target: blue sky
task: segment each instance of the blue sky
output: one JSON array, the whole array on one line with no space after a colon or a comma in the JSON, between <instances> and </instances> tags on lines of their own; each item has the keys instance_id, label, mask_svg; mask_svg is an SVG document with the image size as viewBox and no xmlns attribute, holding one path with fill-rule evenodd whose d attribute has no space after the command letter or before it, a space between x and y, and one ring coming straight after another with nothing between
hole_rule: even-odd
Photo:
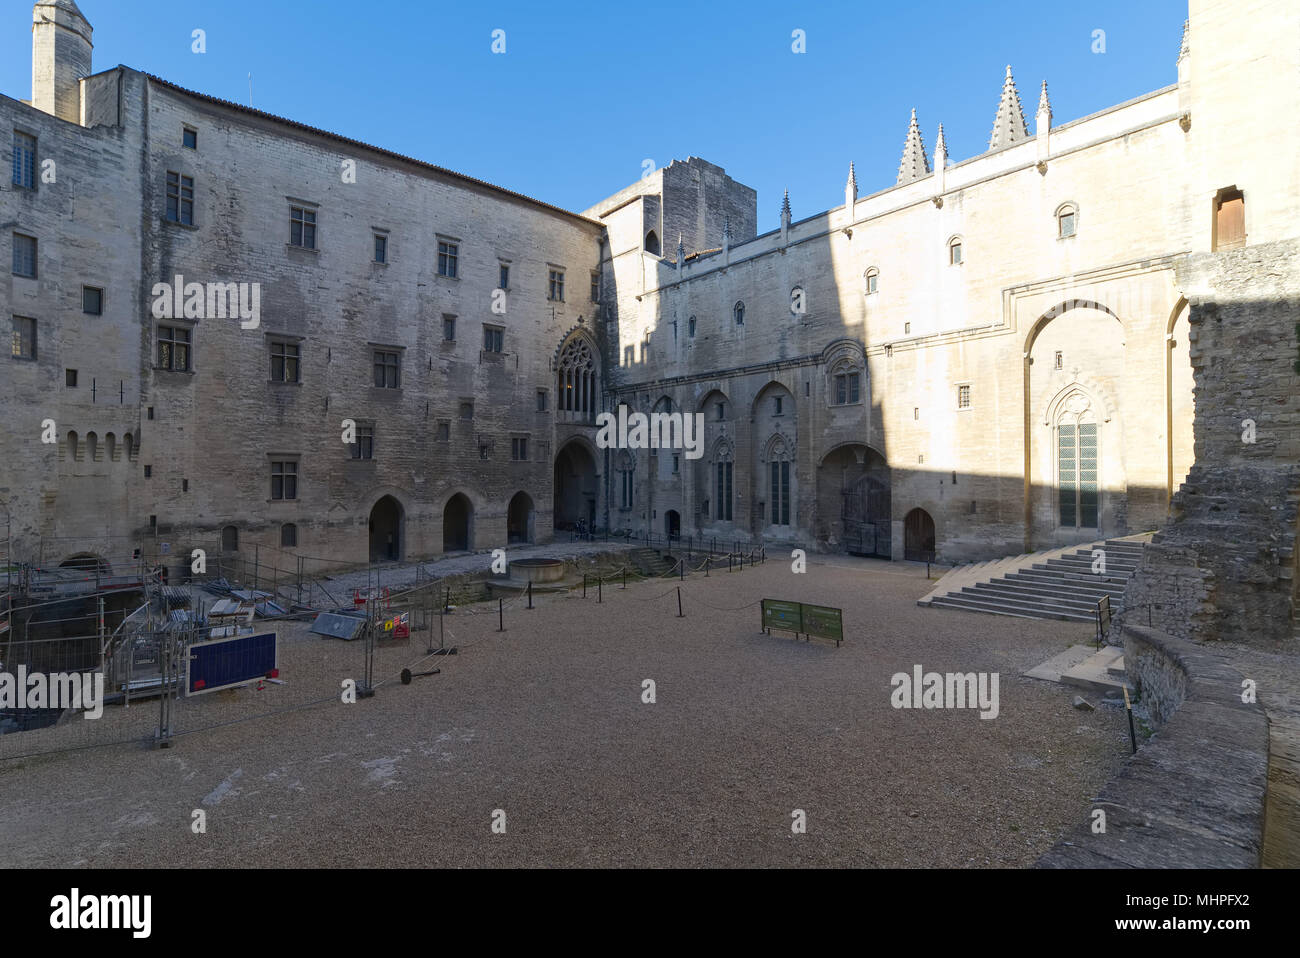
<instances>
[{"instance_id":1,"label":"blue sky","mask_svg":"<svg viewBox=\"0 0 1300 958\"><path fill-rule=\"evenodd\" d=\"M795 219L841 204L849 160L855 161L861 195L893 185L913 106L930 152L942 121L951 157L962 160L986 150L1006 64L1012 65L1031 129L1040 82L1047 79L1058 125L1176 81L1176 59L1187 0L1090 0L1085 4L927 0L921 3L617 2L596 6L528 3L303 0L77 0L95 30L95 71L124 63L198 91L247 104L251 71L255 107L435 163L577 211L637 180L647 158L659 166L691 154L707 158L759 192L759 232L777 226L782 190L789 189ZM0 92L23 100L30 96L30 2L0 0ZM206 54L191 52L193 29L206 30ZM506 53L491 53L492 30L505 30ZM806 53L791 52L796 28L806 35ZM1093 53L1095 30L1105 30L1105 53Z\"/></svg>"}]
</instances>

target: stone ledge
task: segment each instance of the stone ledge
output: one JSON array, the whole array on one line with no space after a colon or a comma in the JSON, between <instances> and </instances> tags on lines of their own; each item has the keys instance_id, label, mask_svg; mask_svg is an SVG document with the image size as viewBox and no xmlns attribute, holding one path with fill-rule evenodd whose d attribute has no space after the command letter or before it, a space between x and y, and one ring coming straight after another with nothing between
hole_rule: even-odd
<instances>
[{"instance_id":1,"label":"stone ledge","mask_svg":"<svg viewBox=\"0 0 1300 958\"><path fill-rule=\"evenodd\" d=\"M1269 733L1267 716L1259 703L1241 703L1242 677L1224 656L1195 644L1143 626L1127 625L1123 627L1126 669L1161 726L1158 732L1101 791L1092 807L1106 811L1106 833L1093 835L1090 820L1073 828L1035 864L1041 868L1259 868L1268 773Z\"/></svg>"}]
</instances>

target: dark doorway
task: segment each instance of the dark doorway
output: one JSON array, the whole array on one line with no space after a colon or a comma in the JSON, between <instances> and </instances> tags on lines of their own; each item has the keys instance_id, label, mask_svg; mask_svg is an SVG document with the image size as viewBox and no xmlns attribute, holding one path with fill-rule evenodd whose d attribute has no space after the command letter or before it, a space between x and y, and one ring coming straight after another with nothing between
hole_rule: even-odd
<instances>
[{"instance_id":1,"label":"dark doorway","mask_svg":"<svg viewBox=\"0 0 1300 958\"><path fill-rule=\"evenodd\" d=\"M854 444L837 448L824 458L818 472L818 535L830 549L855 555L891 558L891 500L889 467L879 452L865 445Z\"/></svg>"},{"instance_id":2,"label":"dark doorway","mask_svg":"<svg viewBox=\"0 0 1300 958\"><path fill-rule=\"evenodd\" d=\"M905 543L904 556L906 560L921 561L932 561L935 557L936 539L935 526L932 517L924 510L918 508L910 511L905 518Z\"/></svg>"},{"instance_id":3,"label":"dark doorway","mask_svg":"<svg viewBox=\"0 0 1300 958\"><path fill-rule=\"evenodd\" d=\"M226 553L237 552L239 547L239 536L237 527L233 525L228 525L222 528L222 551Z\"/></svg>"},{"instance_id":4,"label":"dark doorway","mask_svg":"<svg viewBox=\"0 0 1300 958\"><path fill-rule=\"evenodd\" d=\"M507 525L508 543L532 543L534 538L534 506L531 497L527 494L521 491L512 498L508 506Z\"/></svg>"},{"instance_id":5,"label":"dark doorway","mask_svg":"<svg viewBox=\"0 0 1300 958\"><path fill-rule=\"evenodd\" d=\"M443 552L466 551L471 548L471 529L473 508L468 498L463 493L457 493L448 502L444 510L443 523Z\"/></svg>"},{"instance_id":6,"label":"dark doorway","mask_svg":"<svg viewBox=\"0 0 1300 958\"><path fill-rule=\"evenodd\" d=\"M680 514L675 510L668 510L665 514L664 530L666 535L671 538L680 538Z\"/></svg>"},{"instance_id":7,"label":"dark doorway","mask_svg":"<svg viewBox=\"0 0 1300 958\"><path fill-rule=\"evenodd\" d=\"M561 449L556 458L554 470L554 527L558 530L574 529L581 523L589 530L593 528L595 520L597 483L596 466L593 457L581 443L572 441Z\"/></svg>"},{"instance_id":8,"label":"dark doorway","mask_svg":"<svg viewBox=\"0 0 1300 958\"><path fill-rule=\"evenodd\" d=\"M369 518L369 551L371 561L398 561L402 556L402 527L403 511L401 505L391 496L386 495L379 500L372 509Z\"/></svg>"}]
</instances>

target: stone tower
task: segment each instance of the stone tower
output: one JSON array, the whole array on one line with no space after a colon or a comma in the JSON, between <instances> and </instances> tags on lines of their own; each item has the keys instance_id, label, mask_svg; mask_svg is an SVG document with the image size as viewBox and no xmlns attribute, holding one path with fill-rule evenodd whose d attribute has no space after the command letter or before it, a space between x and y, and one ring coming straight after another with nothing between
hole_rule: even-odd
<instances>
[{"instance_id":1,"label":"stone tower","mask_svg":"<svg viewBox=\"0 0 1300 958\"><path fill-rule=\"evenodd\" d=\"M79 123L81 110L79 81L92 73L92 28L73 0L40 0L33 7L33 29L32 106L70 122Z\"/></svg>"}]
</instances>

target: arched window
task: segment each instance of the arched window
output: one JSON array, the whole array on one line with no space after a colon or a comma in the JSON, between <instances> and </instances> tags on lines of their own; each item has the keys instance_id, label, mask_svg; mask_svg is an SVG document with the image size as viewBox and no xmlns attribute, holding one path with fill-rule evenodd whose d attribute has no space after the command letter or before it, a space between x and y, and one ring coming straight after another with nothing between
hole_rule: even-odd
<instances>
[{"instance_id":1,"label":"arched window","mask_svg":"<svg viewBox=\"0 0 1300 958\"><path fill-rule=\"evenodd\" d=\"M595 354L588 340L584 336L576 335L564 346L559 356L557 374L557 408L563 412L578 414L582 418L594 418L597 411L599 387Z\"/></svg>"},{"instance_id":2,"label":"arched window","mask_svg":"<svg viewBox=\"0 0 1300 958\"><path fill-rule=\"evenodd\" d=\"M87 453L91 461L99 461L100 457L100 452L97 433L93 431L87 433L86 439Z\"/></svg>"},{"instance_id":3,"label":"arched window","mask_svg":"<svg viewBox=\"0 0 1300 958\"><path fill-rule=\"evenodd\" d=\"M116 438L113 432L106 433L105 441L107 456L110 461L118 461L119 455Z\"/></svg>"},{"instance_id":4,"label":"arched window","mask_svg":"<svg viewBox=\"0 0 1300 958\"><path fill-rule=\"evenodd\" d=\"M618 457L617 470L620 476L620 508L625 511L633 509L634 495L634 463L629 453L625 450L621 450Z\"/></svg>"},{"instance_id":5,"label":"arched window","mask_svg":"<svg viewBox=\"0 0 1300 958\"><path fill-rule=\"evenodd\" d=\"M1076 235L1077 229L1077 207L1071 203L1065 203L1057 210L1056 215L1058 230L1058 238L1068 238Z\"/></svg>"},{"instance_id":6,"label":"arched window","mask_svg":"<svg viewBox=\"0 0 1300 958\"><path fill-rule=\"evenodd\" d=\"M661 247L659 239L655 231L651 230L647 232L645 239L645 250L646 252L657 256L661 254Z\"/></svg>"},{"instance_id":7,"label":"arched window","mask_svg":"<svg viewBox=\"0 0 1300 958\"><path fill-rule=\"evenodd\" d=\"M873 267L868 269L864 275L865 279L865 294L870 296L878 292L878 286L879 270Z\"/></svg>"},{"instance_id":8,"label":"arched window","mask_svg":"<svg viewBox=\"0 0 1300 958\"><path fill-rule=\"evenodd\" d=\"M721 441L715 449L715 468L716 518L720 521L733 521L733 486L734 472L733 453L730 445Z\"/></svg>"},{"instance_id":9,"label":"arched window","mask_svg":"<svg viewBox=\"0 0 1300 958\"><path fill-rule=\"evenodd\" d=\"M958 236L951 237L947 243L949 264L952 265L960 265L963 261L962 237Z\"/></svg>"},{"instance_id":10,"label":"arched window","mask_svg":"<svg viewBox=\"0 0 1300 958\"><path fill-rule=\"evenodd\" d=\"M735 324L739 326L744 324L745 307L742 301L737 301L733 308L733 312Z\"/></svg>"},{"instance_id":11,"label":"arched window","mask_svg":"<svg viewBox=\"0 0 1300 958\"><path fill-rule=\"evenodd\" d=\"M697 320L695 316L690 316L688 322L688 338L694 338L696 332Z\"/></svg>"},{"instance_id":12,"label":"arched window","mask_svg":"<svg viewBox=\"0 0 1300 958\"><path fill-rule=\"evenodd\" d=\"M769 480L768 487L770 510L770 523L774 525L789 525L791 510L791 468L790 453L783 438L777 437L769 448Z\"/></svg>"},{"instance_id":13,"label":"arched window","mask_svg":"<svg viewBox=\"0 0 1300 958\"><path fill-rule=\"evenodd\" d=\"M800 286L796 286L791 289L790 304L791 313L798 316L805 314L807 310L806 295L804 289Z\"/></svg>"},{"instance_id":14,"label":"arched window","mask_svg":"<svg viewBox=\"0 0 1300 958\"><path fill-rule=\"evenodd\" d=\"M862 394L862 370L856 363L845 360L832 367L830 405L849 405L861 402Z\"/></svg>"},{"instance_id":15,"label":"arched window","mask_svg":"<svg viewBox=\"0 0 1300 958\"><path fill-rule=\"evenodd\" d=\"M124 442L125 452L128 460L134 460L136 456L136 450L132 433L128 432L124 434Z\"/></svg>"},{"instance_id":16,"label":"arched window","mask_svg":"<svg viewBox=\"0 0 1300 958\"><path fill-rule=\"evenodd\" d=\"M223 552L237 552L239 547L239 536L237 527L233 525L227 525L222 530L222 548Z\"/></svg>"},{"instance_id":17,"label":"arched window","mask_svg":"<svg viewBox=\"0 0 1300 958\"><path fill-rule=\"evenodd\" d=\"M298 544L297 529L296 524L292 523L286 523L281 526L281 548L296 548Z\"/></svg>"},{"instance_id":18,"label":"arched window","mask_svg":"<svg viewBox=\"0 0 1300 958\"><path fill-rule=\"evenodd\" d=\"M67 443L68 457L77 462L81 457L78 434L74 431L69 431L67 435Z\"/></svg>"},{"instance_id":19,"label":"arched window","mask_svg":"<svg viewBox=\"0 0 1300 958\"><path fill-rule=\"evenodd\" d=\"M1061 528L1097 529L1099 518L1099 437L1096 413L1090 398L1076 389L1059 405L1056 420L1057 479L1059 519Z\"/></svg>"}]
</instances>

